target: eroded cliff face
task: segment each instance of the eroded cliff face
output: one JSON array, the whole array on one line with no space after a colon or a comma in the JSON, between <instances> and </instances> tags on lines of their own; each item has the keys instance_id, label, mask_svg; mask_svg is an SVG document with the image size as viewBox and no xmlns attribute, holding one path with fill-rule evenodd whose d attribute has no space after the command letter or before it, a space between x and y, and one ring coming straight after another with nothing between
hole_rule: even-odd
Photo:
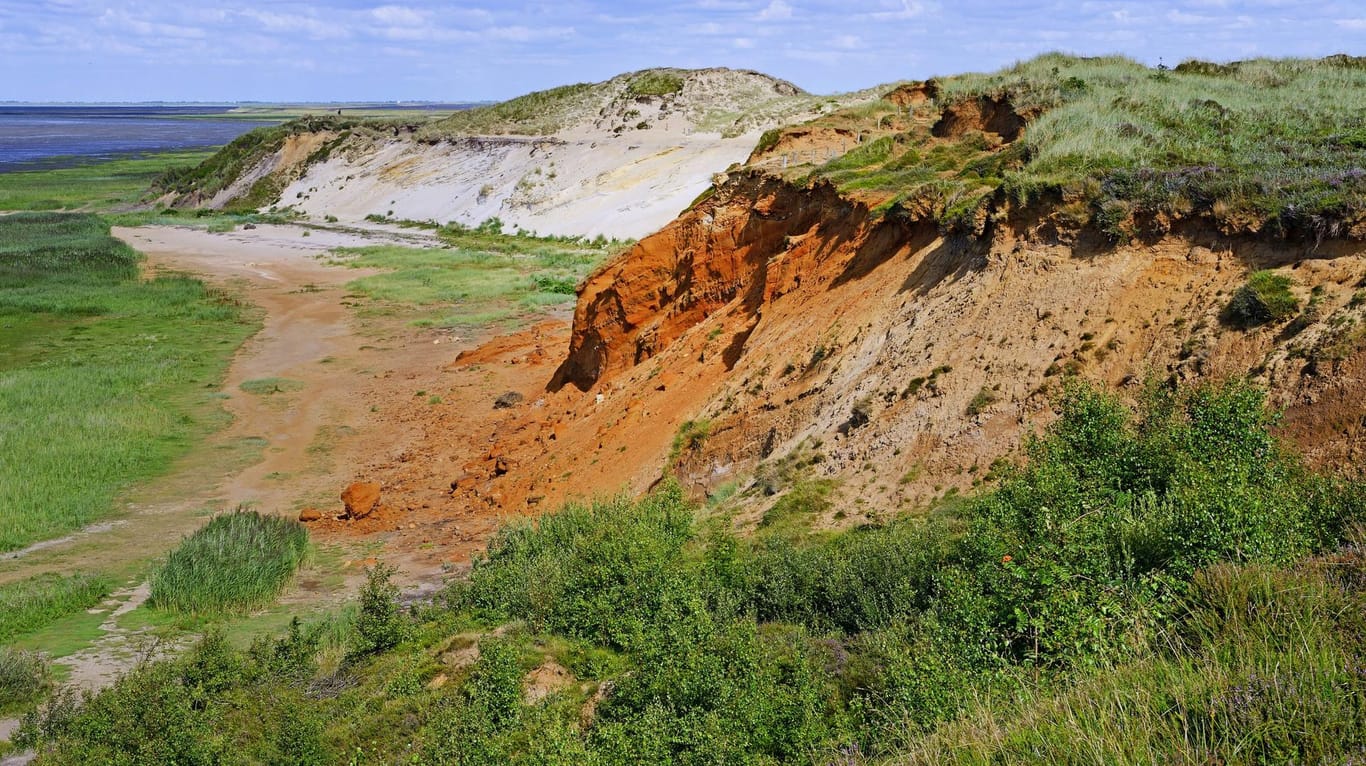
<instances>
[{"instance_id":1,"label":"eroded cliff face","mask_svg":"<svg viewBox=\"0 0 1366 766\"><path fill-rule=\"evenodd\" d=\"M822 254L807 252L804 241L827 250L861 227L867 211L841 198L829 185L803 191L776 179L755 175L743 182L724 186L721 192L589 277L580 292L574 319L574 335L569 355L557 373L553 388L568 383L586 391L598 380L649 359L678 340L681 335L720 310L743 328L731 336L723 355L731 364L742 354L748 334L756 326L763 307L800 283L803 275L795 269L808 270ZM801 252L791 259L783 256L796 250Z\"/></svg>"},{"instance_id":2,"label":"eroded cliff face","mask_svg":"<svg viewBox=\"0 0 1366 766\"><path fill-rule=\"evenodd\" d=\"M1245 376L1270 388L1273 403L1286 409L1285 432L1318 461L1346 466L1362 456L1366 395L1366 302L1357 294L1366 272L1366 248L1359 242L1300 243L1258 238L1232 238L1195 226L1148 241L1112 245L1086 233L1062 237L1033 211L995 210L985 237L943 236L934 225L903 214L880 215L824 186L801 188L753 170L736 176L709 198L587 280L580 294L568 353L550 387L564 403L588 391L597 454L629 451L638 484L667 455L671 435L686 420L707 420L708 435L676 453L675 470L700 494L729 483L781 492L800 463L802 477L838 479L843 524L869 515L925 504L955 488L966 489L1018 446L1025 434L1051 420L1053 398L1066 376L1075 375L1136 396L1143 382ZM1261 267L1290 275L1303 312L1294 319L1251 330L1230 327L1219 319L1232 293Z\"/></svg>"}]
</instances>

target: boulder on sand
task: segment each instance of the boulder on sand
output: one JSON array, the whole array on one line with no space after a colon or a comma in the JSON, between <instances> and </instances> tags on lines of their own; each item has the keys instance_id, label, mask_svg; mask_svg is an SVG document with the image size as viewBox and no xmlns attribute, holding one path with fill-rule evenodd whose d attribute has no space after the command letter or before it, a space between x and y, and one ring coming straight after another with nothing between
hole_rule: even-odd
<instances>
[{"instance_id":1,"label":"boulder on sand","mask_svg":"<svg viewBox=\"0 0 1366 766\"><path fill-rule=\"evenodd\" d=\"M354 519L362 518L370 514L377 506L381 490L381 484L373 482L354 482L341 493L341 498L345 506L347 517Z\"/></svg>"},{"instance_id":2,"label":"boulder on sand","mask_svg":"<svg viewBox=\"0 0 1366 766\"><path fill-rule=\"evenodd\" d=\"M315 508L309 507L302 510L298 517L298 521L307 523L321 520L323 516L322 512Z\"/></svg>"}]
</instances>

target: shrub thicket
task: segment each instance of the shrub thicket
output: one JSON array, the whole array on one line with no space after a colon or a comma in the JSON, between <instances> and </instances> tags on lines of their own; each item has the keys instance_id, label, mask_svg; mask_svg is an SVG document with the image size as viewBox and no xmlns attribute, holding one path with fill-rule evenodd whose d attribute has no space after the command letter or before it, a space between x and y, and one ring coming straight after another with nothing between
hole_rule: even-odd
<instances>
[{"instance_id":1,"label":"shrub thicket","mask_svg":"<svg viewBox=\"0 0 1366 766\"><path fill-rule=\"evenodd\" d=\"M638 502L605 501L505 527L443 605L396 617L415 639L359 658L346 672L360 688L299 707L300 726L254 715L248 728L236 716L253 705L294 698L308 673L273 669L261 653L202 646L191 658L134 675L75 711L33 716L44 763L91 751L118 763L148 746L126 732L151 732L151 718L212 743L232 740L263 752L301 732L314 753L416 763L858 763L883 757L952 762L1319 762L1347 756L1366 743L1366 685L1362 681L1366 561L1355 526L1366 498L1359 484L1311 474L1272 437L1274 421L1259 390L1233 382L1180 391L1152 387L1133 412L1106 394L1073 384L1060 402L1060 420L1028 445L1022 466L1005 471L998 487L950 512L837 534L738 538L724 525L700 525L677 485L668 484ZM537 703L526 697L527 671L553 657L576 676ZM483 625L476 661L462 665L452 636ZM199 762L184 737L161 741L182 762ZM297 636L281 639L285 657L316 651ZM415 668L426 668L417 682L395 684ZM109 719L114 703L138 709Z\"/></svg>"}]
</instances>

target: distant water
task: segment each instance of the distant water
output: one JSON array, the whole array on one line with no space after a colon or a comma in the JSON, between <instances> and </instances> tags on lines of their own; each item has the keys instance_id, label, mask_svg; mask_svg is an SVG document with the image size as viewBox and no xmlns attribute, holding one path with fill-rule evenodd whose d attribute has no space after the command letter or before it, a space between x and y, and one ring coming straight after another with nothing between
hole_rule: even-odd
<instances>
[{"instance_id":1,"label":"distant water","mask_svg":"<svg viewBox=\"0 0 1366 766\"><path fill-rule=\"evenodd\" d=\"M228 107L171 106L32 106L0 105L0 172L57 167L147 152L219 146L254 128L276 123L272 121L214 118L227 112Z\"/></svg>"}]
</instances>

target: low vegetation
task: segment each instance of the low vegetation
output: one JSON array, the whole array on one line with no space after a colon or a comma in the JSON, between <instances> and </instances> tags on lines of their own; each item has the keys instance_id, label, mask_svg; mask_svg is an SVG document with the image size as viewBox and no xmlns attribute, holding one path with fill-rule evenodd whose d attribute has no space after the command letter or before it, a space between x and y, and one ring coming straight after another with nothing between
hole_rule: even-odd
<instances>
[{"instance_id":1,"label":"low vegetation","mask_svg":"<svg viewBox=\"0 0 1366 766\"><path fill-rule=\"evenodd\" d=\"M222 420L212 394L232 354L257 325L237 301L185 276L161 273L145 280L139 273L138 254L110 235L107 223L89 214L21 213L0 217L0 391L0 422L7 424L0 446L0 464L16 468L0 472L0 552L73 531L112 512L114 498L127 486L160 473Z\"/></svg>"},{"instance_id":2,"label":"low vegetation","mask_svg":"<svg viewBox=\"0 0 1366 766\"><path fill-rule=\"evenodd\" d=\"M684 88L684 81L679 75L672 72L661 70L652 70L643 73L631 80L627 86L627 92L634 96L666 96L676 94Z\"/></svg>"},{"instance_id":3,"label":"low vegetation","mask_svg":"<svg viewBox=\"0 0 1366 766\"><path fill-rule=\"evenodd\" d=\"M737 536L727 518L705 515L669 483L641 500L594 503L502 528L469 574L433 603L395 611L385 572L372 573L361 613L370 615L341 668L321 670L316 637L297 625L281 638L241 652L210 636L186 658L146 666L79 704L59 696L26 721L21 741L39 746L39 763L84 764L159 758L164 762L414 763L418 764L1032 762L1338 762L1366 747L1366 677L1360 672L1366 575L1360 528L1366 487L1309 471L1271 435L1275 421L1258 389L1232 382L1184 390L1149 388L1134 411L1093 389L1071 384L1059 404L1062 415L990 492L931 514L838 533Z\"/></svg>"},{"instance_id":4,"label":"low vegetation","mask_svg":"<svg viewBox=\"0 0 1366 766\"><path fill-rule=\"evenodd\" d=\"M1290 291L1290 277L1268 270L1253 272L1247 283L1234 292L1224 312L1225 319L1232 324L1246 328L1289 318L1299 309L1298 301Z\"/></svg>"},{"instance_id":5,"label":"low vegetation","mask_svg":"<svg viewBox=\"0 0 1366 766\"><path fill-rule=\"evenodd\" d=\"M202 162L213 154L208 151L175 151L140 157L86 163L66 168L0 173L0 211L76 210L80 209L105 210L132 206L142 201L155 179L167 172L167 168L188 168Z\"/></svg>"},{"instance_id":6,"label":"low vegetation","mask_svg":"<svg viewBox=\"0 0 1366 766\"><path fill-rule=\"evenodd\" d=\"M239 509L216 517L184 540L151 576L151 592L147 603L153 607L186 614L217 614L243 611L264 606L274 601L304 560L308 549L308 534L302 525L292 519Z\"/></svg>"},{"instance_id":7,"label":"low vegetation","mask_svg":"<svg viewBox=\"0 0 1366 766\"><path fill-rule=\"evenodd\" d=\"M46 661L37 653L17 650L8 647L0 646L0 714L12 713L41 699L48 690L51 679L50 669Z\"/></svg>"},{"instance_id":8,"label":"low vegetation","mask_svg":"<svg viewBox=\"0 0 1366 766\"><path fill-rule=\"evenodd\" d=\"M0 645L8 643L15 638L40 629L64 617L96 606L112 591L112 582L106 577L84 573L70 575L46 574L0 586Z\"/></svg>"},{"instance_id":9,"label":"low vegetation","mask_svg":"<svg viewBox=\"0 0 1366 766\"><path fill-rule=\"evenodd\" d=\"M617 241L502 234L501 224L495 219L475 229L449 225L436 230L447 248L420 248L397 246L376 246L340 249L334 252L347 266L386 269L385 273L356 279L349 288L384 304L404 304L425 307L422 323L443 326L478 324L508 320L549 307L573 302L576 284L597 264L625 245Z\"/></svg>"},{"instance_id":10,"label":"low vegetation","mask_svg":"<svg viewBox=\"0 0 1366 766\"><path fill-rule=\"evenodd\" d=\"M877 191L914 215L932 217L954 228L980 231L985 222L984 209L1010 201L1024 207L1040 201L1059 212L1061 222L1074 228L1092 225L1117 240L1165 227L1182 218L1207 218L1231 233L1267 232L1309 237L1342 236L1360 226L1366 211L1366 136L1359 122L1366 85L1364 59L1342 56L1319 59L1256 60L1219 65L1190 61L1172 70L1150 68L1120 57L1083 58L1051 53L993 73L938 78L937 109L906 112L885 102L863 118L885 136L815 170L848 191ZM940 118L941 111L974 102L981 108L966 110L956 125ZM1018 119L1029 123L1018 140L1005 128Z\"/></svg>"}]
</instances>

